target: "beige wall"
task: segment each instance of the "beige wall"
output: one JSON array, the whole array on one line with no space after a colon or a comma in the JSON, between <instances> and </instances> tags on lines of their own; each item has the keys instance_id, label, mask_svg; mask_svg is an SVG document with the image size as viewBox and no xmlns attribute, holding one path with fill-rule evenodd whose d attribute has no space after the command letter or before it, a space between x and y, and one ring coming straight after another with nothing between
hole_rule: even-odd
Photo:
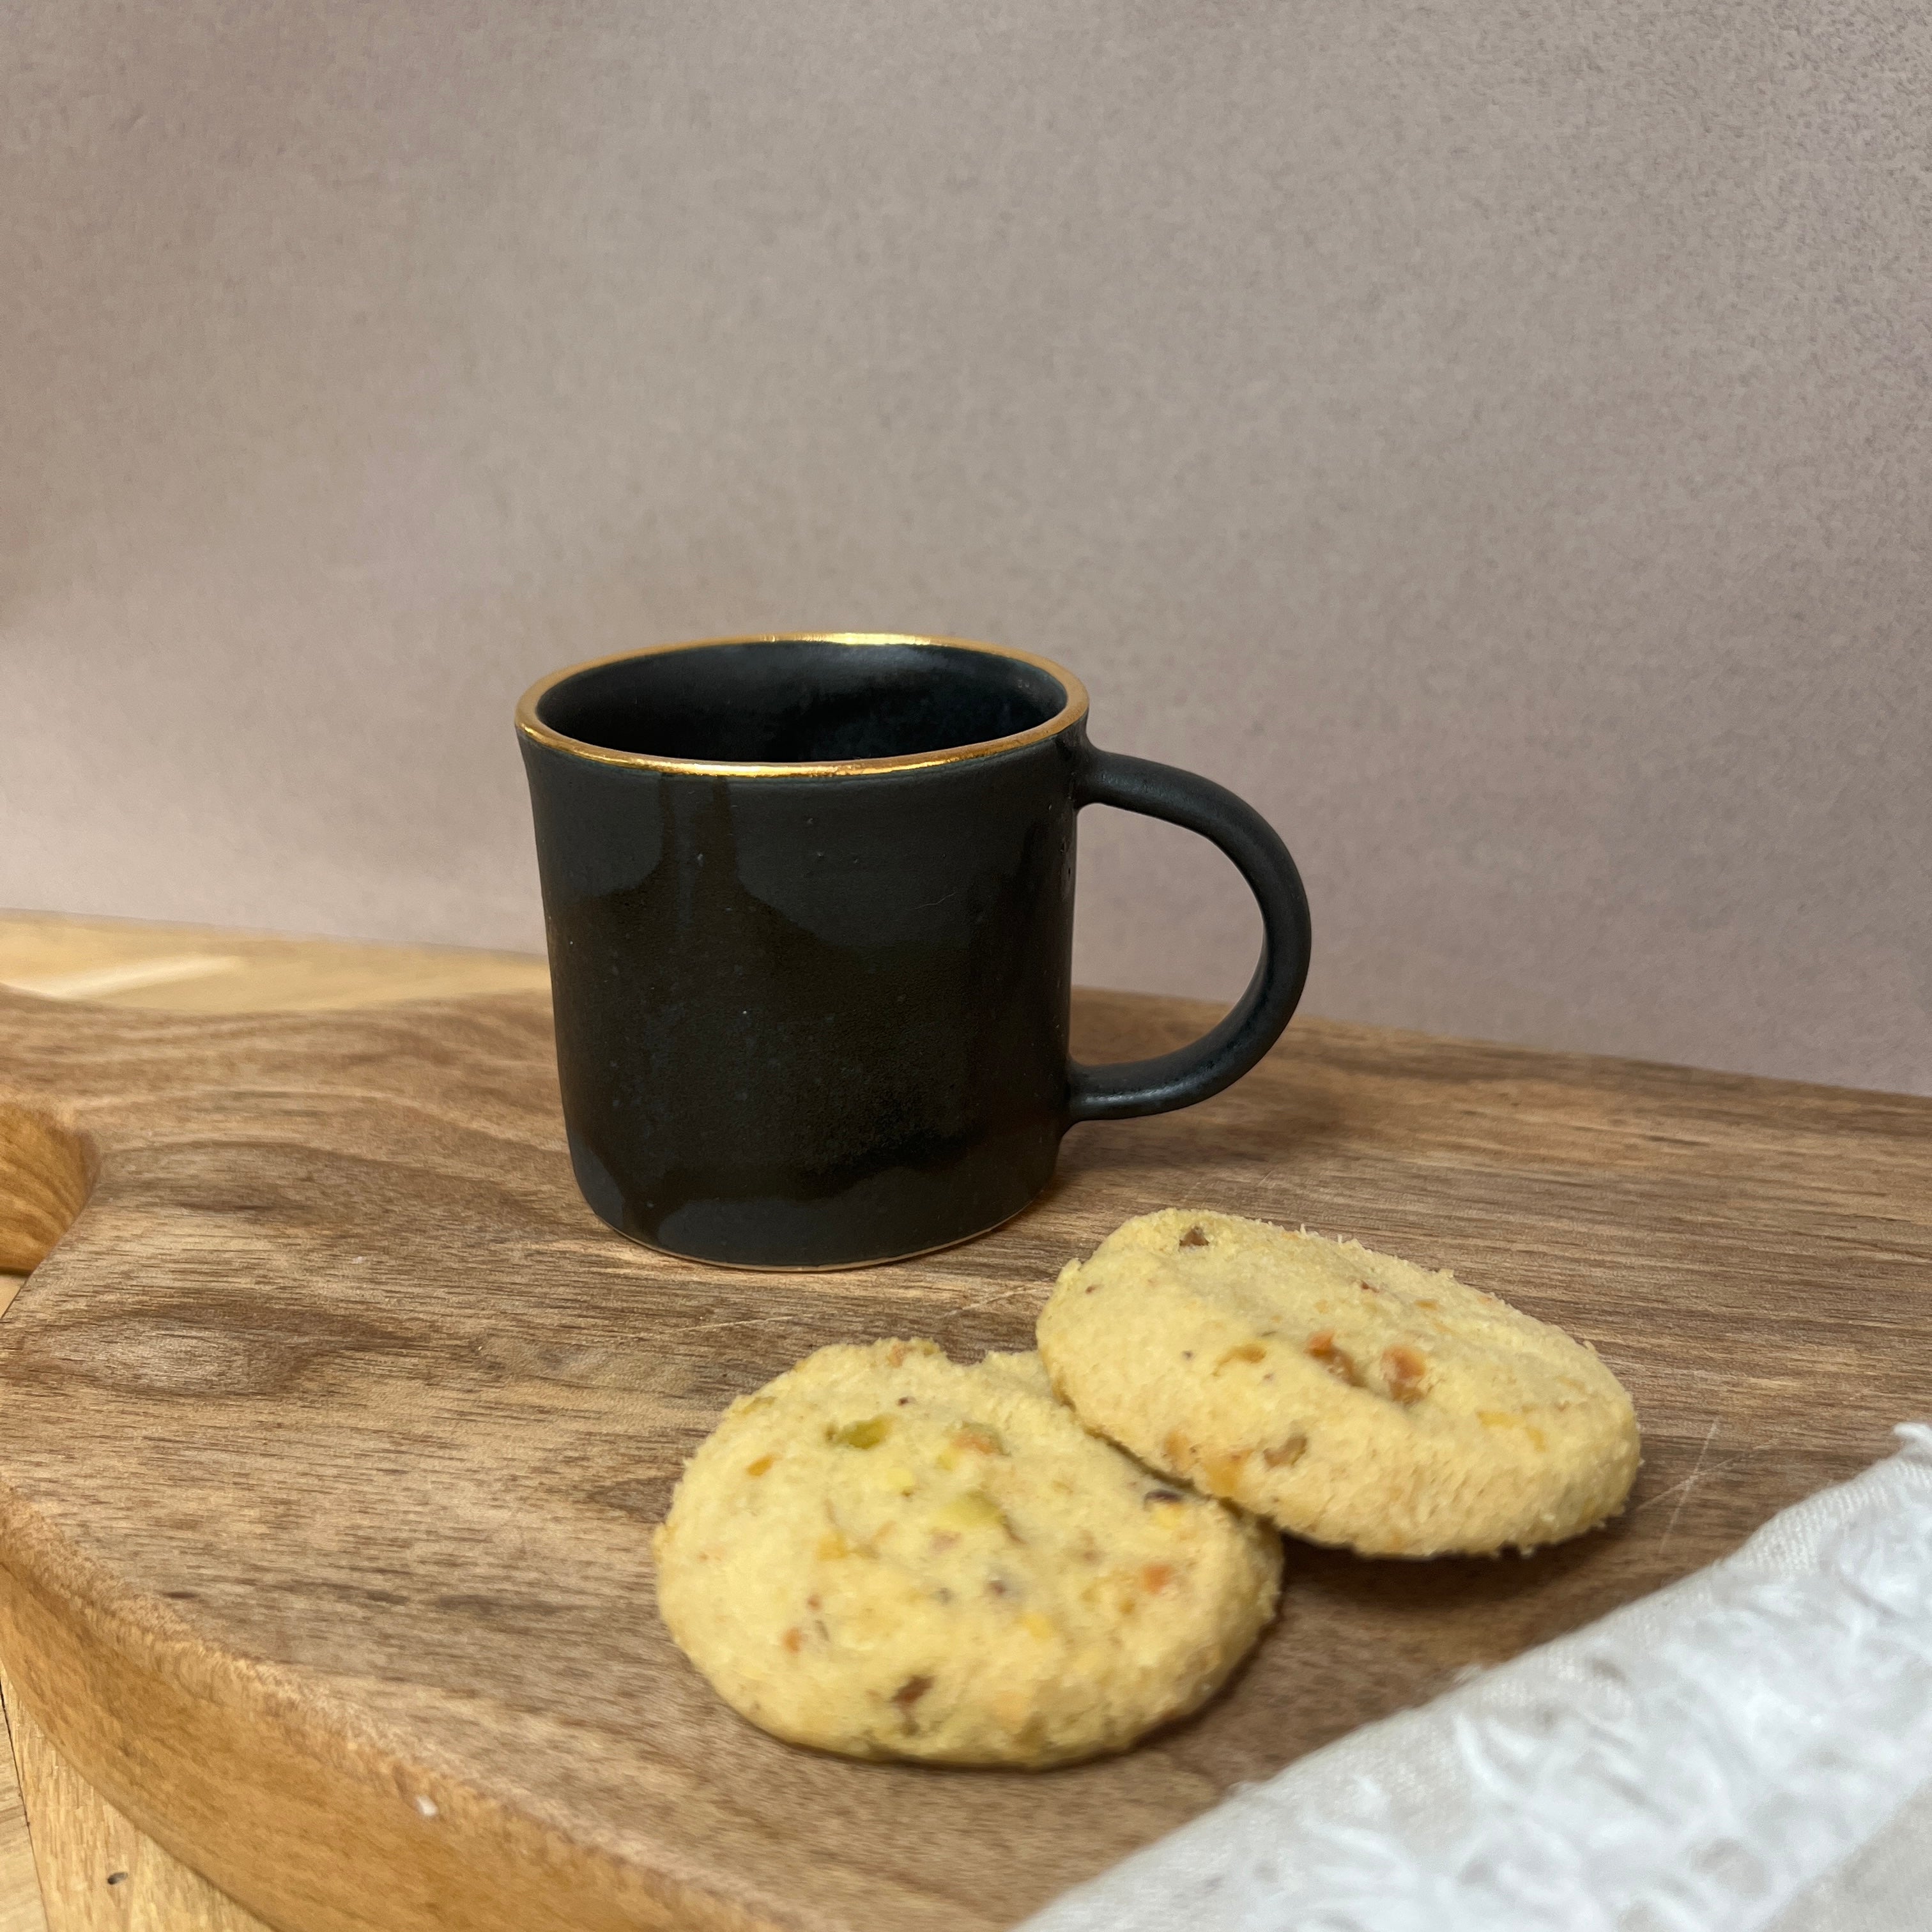
<instances>
[{"instance_id":1,"label":"beige wall","mask_svg":"<svg viewBox=\"0 0 1932 1932\"><path fill-rule=\"evenodd\" d=\"M1932 1091L1932 706L1925 685L1932 596L1932 26L1919 1L1588 0L1152 5L814 0L761 6L23 0L8 13L0 136L0 903L500 944L533 944L538 925L509 704L538 670L633 643L764 626L914 627L1009 640L1061 657L1090 681L1101 742L1206 770L1266 808L1303 860L1318 921L1313 1010L1470 1033ZM1226 993L1245 977L1253 925L1226 868L1181 835L1089 820L1079 969L1094 981Z\"/></svg>"}]
</instances>

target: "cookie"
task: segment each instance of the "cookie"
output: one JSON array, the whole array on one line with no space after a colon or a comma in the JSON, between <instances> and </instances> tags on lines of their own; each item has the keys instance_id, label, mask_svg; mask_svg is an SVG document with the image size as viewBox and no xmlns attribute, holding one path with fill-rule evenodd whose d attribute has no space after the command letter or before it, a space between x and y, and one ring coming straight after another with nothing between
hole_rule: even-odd
<instances>
[{"instance_id":1,"label":"cookie","mask_svg":"<svg viewBox=\"0 0 1932 1932\"><path fill-rule=\"evenodd\" d=\"M962 1367L928 1341L827 1346L732 1407L688 1462L656 1540L659 1609L675 1641L722 1696L744 1716L784 1740L860 1757L908 1759L958 1765L1051 1766L1121 1750L1148 1730L1195 1709L1221 1684L1273 1615L1282 1554L1276 1533L1209 1499L1168 1485L1086 1429L1054 1395L1037 1355L997 1354Z\"/></svg>"},{"instance_id":2,"label":"cookie","mask_svg":"<svg viewBox=\"0 0 1932 1932\"><path fill-rule=\"evenodd\" d=\"M1562 1333L1455 1279L1362 1247L1227 1215L1168 1209L1129 1221L1061 1275L1037 1324L1037 1341L1055 1388L1085 1421L1162 1472L1267 1517L1298 1536L1369 1554L1410 1556L1528 1550L1589 1530L1621 1509L1639 1462L1639 1436L1630 1397L1593 1352Z\"/></svg>"}]
</instances>

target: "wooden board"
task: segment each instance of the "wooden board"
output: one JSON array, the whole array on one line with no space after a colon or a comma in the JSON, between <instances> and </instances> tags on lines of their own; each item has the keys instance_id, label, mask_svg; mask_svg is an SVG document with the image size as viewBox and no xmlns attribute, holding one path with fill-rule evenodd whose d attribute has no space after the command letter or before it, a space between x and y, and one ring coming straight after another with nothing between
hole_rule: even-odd
<instances>
[{"instance_id":1,"label":"wooden board","mask_svg":"<svg viewBox=\"0 0 1932 1932\"><path fill-rule=\"evenodd\" d=\"M280 1928L995 1928L1306 1750L1720 1555L1772 1511L1886 1452L1888 1424L1924 1409L1931 1367L1932 1103L1299 1024L1263 1069L1223 1097L1180 1116L1078 1130L1048 1199L992 1238L907 1265L835 1276L745 1276L670 1264L609 1235L576 1198L562 1150L544 1004L520 995L371 1012L218 1018L109 1011L0 995L0 1245L29 1260L87 1197L86 1211L0 1324L0 1646L20 1696L63 1754L140 1826ZM725 1402L825 1340L928 1333L960 1354L1022 1345L1055 1269L1129 1214L1173 1201L1307 1222L1457 1270L1592 1340L1634 1390L1648 1444L1634 1509L1614 1530L1524 1561L1381 1564L1297 1548L1280 1624L1232 1692L1196 1720L1122 1760L1040 1777L855 1766L785 1749L734 1718L671 1650L651 1611L647 1536L685 1454ZM1083 995L1078 1030L1090 1058L1161 1051L1210 1017L1185 1003Z\"/></svg>"},{"instance_id":2,"label":"wooden board","mask_svg":"<svg viewBox=\"0 0 1932 1932\"><path fill-rule=\"evenodd\" d=\"M50 998L180 1011L318 1010L482 992L542 989L548 982L542 957L443 947L301 938L207 927L12 911L0 914L0 984ZM12 1751L0 1750L0 1932L266 1932L266 1928L146 1836L62 1760L30 1714L22 1707L8 1714ZM23 1276L0 1271L0 1315L10 1303ZM21 1785L32 1792L32 1844Z\"/></svg>"},{"instance_id":3,"label":"wooden board","mask_svg":"<svg viewBox=\"0 0 1932 1932\"><path fill-rule=\"evenodd\" d=\"M16 1892L16 1922L0 1914L0 1932L268 1932L267 1928L118 1814L57 1753L32 1715L22 1708L14 1714L14 1744L45 1888L44 1913L39 1888L28 1900ZM12 1688L0 1672L0 1684L11 1702Z\"/></svg>"},{"instance_id":4,"label":"wooden board","mask_svg":"<svg viewBox=\"0 0 1932 1932\"><path fill-rule=\"evenodd\" d=\"M474 950L308 939L202 927L9 911L0 914L0 986L57 1000L197 1013L328 1010L394 1001L513 991L548 994L548 969L542 957Z\"/></svg>"},{"instance_id":5,"label":"wooden board","mask_svg":"<svg viewBox=\"0 0 1932 1932\"><path fill-rule=\"evenodd\" d=\"M32 1720L9 1713L0 1742L0 1932L49 1932L16 1764L22 1753L23 1724L29 1727ZM178 1932L202 1932L202 1928L189 1926L178 1928ZM0 1673L0 1688L4 1688L4 1673Z\"/></svg>"}]
</instances>

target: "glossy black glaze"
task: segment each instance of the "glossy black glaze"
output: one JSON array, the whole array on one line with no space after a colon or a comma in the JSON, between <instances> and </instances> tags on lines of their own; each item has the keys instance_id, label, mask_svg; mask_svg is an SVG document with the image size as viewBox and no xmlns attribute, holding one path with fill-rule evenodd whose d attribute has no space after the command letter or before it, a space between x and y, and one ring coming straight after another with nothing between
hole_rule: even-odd
<instances>
[{"instance_id":1,"label":"glossy black glaze","mask_svg":"<svg viewBox=\"0 0 1932 1932\"><path fill-rule=\"evenodd\" d=\"M884 1260L942 1246L998 1225L1044 1188L1070 1124L1188 1104L1237 1078L1276 1038L1298 998L1307 960L1306 906L1285 848L1252 811L1206 780L1094 750L1080 716L1040 736L1066 701L1061 686L1036 664L962 647L784 640L713 645L594 666L550 687L535 715L574 746L523 732L547 919L563 1102L574 1171L590 1205L620 1232L682 1256L741 1266L825 1268ZM1246 871L1262 902L1268 943L1253 986L1229 1020L1193 1048L1129 1067L1070 1067L1066 1054L1076 814L1089 801L1154 812L1213 836ZM878 760L1032 730L1034 742L903 769L787 772L797 760ZM596 747L666 760L760 763L758 772L705 772L598 758Z\"/></svg>"}]
</instances>

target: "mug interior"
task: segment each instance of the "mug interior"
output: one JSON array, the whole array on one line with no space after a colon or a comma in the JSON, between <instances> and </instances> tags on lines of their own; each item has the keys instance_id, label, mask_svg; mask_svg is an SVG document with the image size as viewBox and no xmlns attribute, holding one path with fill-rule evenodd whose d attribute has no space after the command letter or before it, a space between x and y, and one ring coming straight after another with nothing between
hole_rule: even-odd
<instances>
[{"instance_id":1,"label":"mug interior","mask_svg":"<svg viewBox=\"0 0 1932 1932\"><path fill-rule=\"evenodd\" d=\"M536 706L538 722L566 737L608 750L686 761L785 764L904 758L976 745L1034 730L1066 709L1070 695L1060 681L1035 663L951 644L800 638L728 642L653 652L592 666L554 685Z\"/></svg>"}]
</instances>

